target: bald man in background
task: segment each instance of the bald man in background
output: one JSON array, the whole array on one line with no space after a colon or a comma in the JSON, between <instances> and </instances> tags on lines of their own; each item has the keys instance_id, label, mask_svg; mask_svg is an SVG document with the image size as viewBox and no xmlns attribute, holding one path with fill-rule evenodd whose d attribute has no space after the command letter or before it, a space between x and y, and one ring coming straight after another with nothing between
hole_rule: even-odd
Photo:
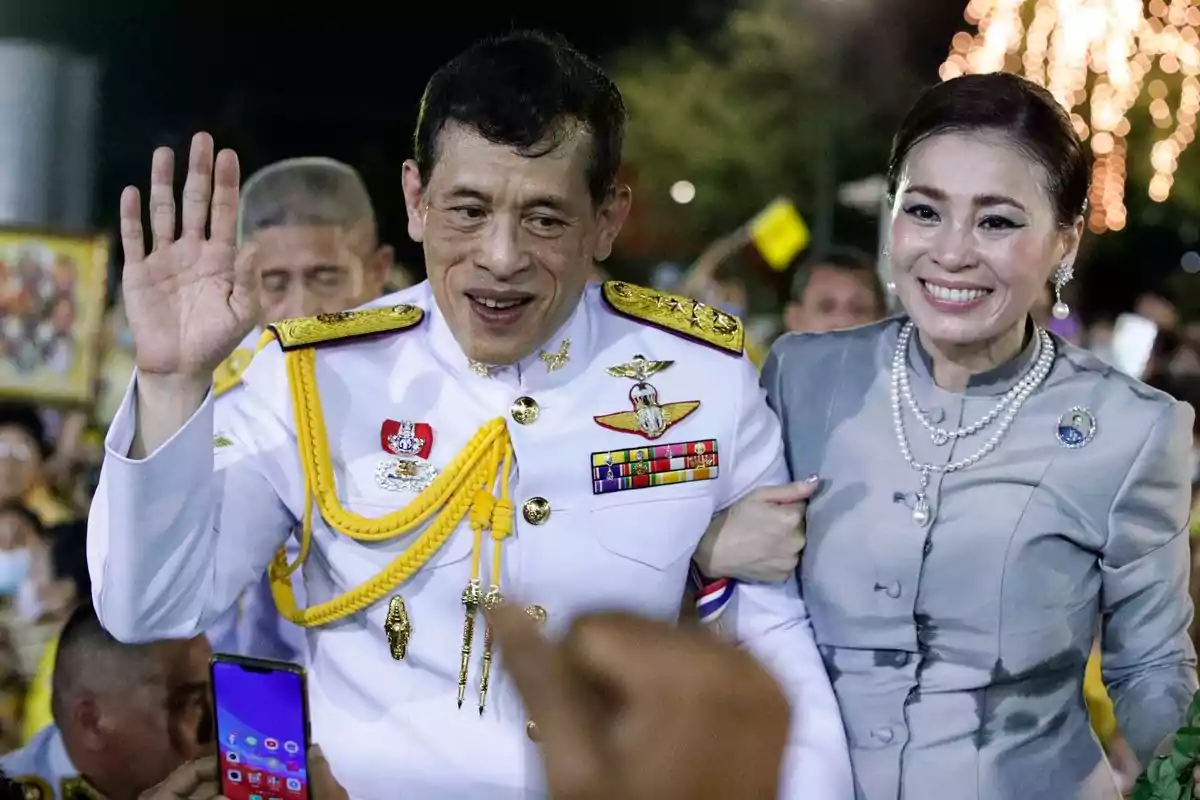
<instances>
[{"instance_id":1,"label":"bald man in background","mask_svg":"<svg viewBox=\"0 0 1200 800\"><path fill-rule=\"evenodd\" d=\"M352 167L329 158L307 157L275 162L251 176L240 191L239 242L249 246L260 277L262 319L258 328L250 333L217 371L214 380L218 432L213 447L221 447L221 407L239 391L241 375L253 357L266 325L282 319L345 311L368 303L381 296L388 281L412 280L394 261L393 248L380 243L375 212L364 182ZM207 633L215 651L292 661L300 660L304 651L302 630L279 617L265 577ZM290 557L298 555L298 545L292 543ZM294 580L297 592L302 592L302 580Z\"/></svg>"}]
</instances>

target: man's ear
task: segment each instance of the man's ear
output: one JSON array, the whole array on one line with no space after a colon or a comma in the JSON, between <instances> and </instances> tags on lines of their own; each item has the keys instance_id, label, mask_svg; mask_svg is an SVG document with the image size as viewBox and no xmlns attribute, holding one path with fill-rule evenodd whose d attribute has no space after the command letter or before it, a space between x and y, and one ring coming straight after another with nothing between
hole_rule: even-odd
<instances>
[{"instance_id":1,"label":"man's ear","mask_svg":"<svg viewBox=\"0 0 1200 800\"><path fill-rule=\"evenodd\" d=\"M611 255L613 245L630 212L632 200L632 190L628 185L620 184L614 188L599 210L597 240L595 256L596 261L602 262Z\"/></svg>"},{"instance_id":2,"label":"man's ear","mask_svg":"<svg viewBox=\"0 0 1200 800\"><path fill-rule=\"evenodd\" d=\"M402 187L408 219L407 232L413 241L418 243L423 242L425 218L425 210L423 202L423 187L419 170L415 160L409 159L404 162L402 173Z\"/></svg>"}]
</instances>

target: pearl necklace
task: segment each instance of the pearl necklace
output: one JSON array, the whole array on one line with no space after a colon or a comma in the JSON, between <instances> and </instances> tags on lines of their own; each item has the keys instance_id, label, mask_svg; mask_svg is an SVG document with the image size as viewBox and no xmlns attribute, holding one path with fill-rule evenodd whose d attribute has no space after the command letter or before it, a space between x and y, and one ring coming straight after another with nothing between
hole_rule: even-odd
<instances>
[{"instance_id":1,"label":"pearl necklace","mask_svg":"<svg viewBox=\"0 0 1200 800\"><path fill-rule=\"evenodd\" d=\"M1026 385L1035 374L1034 369L1026 373L1001 399L990 411L973 424L950 431L934 425L929 415L916 402L911 388L908 370L904 369L899 371L900 379L900 392L905 405L929 433L932 443L937 446L943 446L952 441L976 434L996 420L1009 405L1014 402ZM1032 360L1035 364L1039 362L1043 351L1043 337L1039 335L1035 337L1035 350Z\"/></svg>"},{"instance_id":2,"label":"pearl necklace","mask_svg":"<svg viewBox=\"0 0 1200 800\"><path fill-rule=\"evenodd\" d=\"M920 483L912 513L913 522L922 527L932 522L933 512L927 493L931 474L959 471L973 465L994 451L1007 433L1019 411L1031 394L1040 387L1051 371L1055 355L1055 348L1050 335L1040 328L1035 329L1037 340L1036 359L1032 367L986 416L972 425L952 431L935 428L913 399L908 377L907 356L915 325L910 321L900 330L893 359L891 381L891 400L893 423L900 451L907 464L920 475ZM944 465L917 462L911 451L905 427L903 410L906 404L933 436L936 445L975 434L999 417L999 425L983 446L969 457ZM939 441L944 434L945 441Z\"/></svg>"}]
</instances>

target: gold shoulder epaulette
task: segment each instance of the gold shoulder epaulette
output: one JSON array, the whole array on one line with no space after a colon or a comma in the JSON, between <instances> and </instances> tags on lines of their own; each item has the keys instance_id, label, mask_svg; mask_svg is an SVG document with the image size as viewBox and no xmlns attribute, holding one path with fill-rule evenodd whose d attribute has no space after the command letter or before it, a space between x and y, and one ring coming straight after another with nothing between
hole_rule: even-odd
<instances>
[{"instance_id":1,"label":"gold shoulder epaulette","mask_svg":"<svg viewBox=\"0 0 1200 800\"><path fill-rule=\"evenodd\" d=\"M403 331L414 327L422 321L424 313L419 307L405 304L382 308L343 312L283 320L268 327L285 351L351 339Z\"/></svg>"},{"instance_id":2,"label":"gold shoulder epaulette","mask_svg":"<svg viewBox=\"0 0 1200 800\"><path fill-rule=\"evenodd\" d=\"M620 281L609 281L603 284L602 293L605 301L615 312L731 354L740 356L744 352L745 338L743 324L738 317L692 299L655 290Z\"/></svg>"},{"instance_id":3,"label":"gold shoulder epaulette","mask_svg":"<svg viewBox=\"0 0 1200 800\"><path fill-rule=\"evenodd\" d=\"M242 376L256 354L274 340L274 335L268 331L264 331L257 342L253 351L243 347L238 348L218 366L214 372L213 381L213 387L214 397L219 397L241 384Z\"/></svg>"}]
</instances>

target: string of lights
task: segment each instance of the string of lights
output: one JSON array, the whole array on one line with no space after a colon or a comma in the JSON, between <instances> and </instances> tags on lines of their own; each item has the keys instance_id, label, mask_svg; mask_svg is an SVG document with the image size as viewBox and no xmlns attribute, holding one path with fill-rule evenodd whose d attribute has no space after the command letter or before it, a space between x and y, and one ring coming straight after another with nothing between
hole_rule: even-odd
<instances>
[{"instance_id":1,"label":"string of lights","mask_svg":"<svg viewBox=\"0 0 1200 800\"><path fill-rule=\"evenodd\" d=\"M960 32L953 37L949 54L938 72L944 81L964 74L1006 71L1020 74L1047 88L1068 111L1079 135L1090 144L1094 158L1088 225L1092 231L1121 230L1126 224L1125 193L1130 115L1140 100L1148 102L1147 108L1157 134L1148 159L1153 172L1148 188L1150 198L1159 203L1169 198L1180 155L1194 141L1200 104L1200 0L970 0L964 15L976 33Z\"/></svg>"}]
</instances>

